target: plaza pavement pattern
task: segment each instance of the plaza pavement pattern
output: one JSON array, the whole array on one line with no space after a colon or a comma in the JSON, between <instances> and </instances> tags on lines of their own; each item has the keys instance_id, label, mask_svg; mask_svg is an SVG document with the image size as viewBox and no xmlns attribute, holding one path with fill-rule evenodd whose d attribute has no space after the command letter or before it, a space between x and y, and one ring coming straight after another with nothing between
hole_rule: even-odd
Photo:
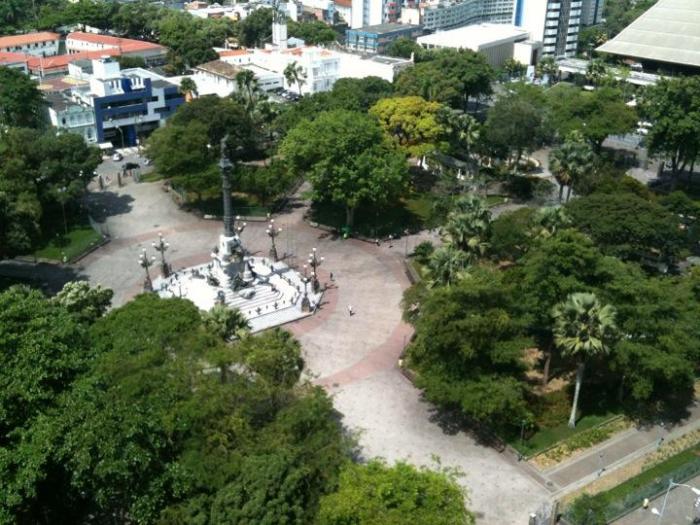
<instances>
[{"instance_id":1,"label":"plaza pavement pattern","mask_svg":"<svg viewBox=\"0 0 700 525\"><path fill-rule=\"evenodd\" d=\"M548 491L509 457L481 444L465 432L447 433L432 419L432 407L422 400L420 393L399 370L397 362L412 333L411 327L402 321L400 303L403 291L410 283L404 271L401 257L427 235L380 246L356 240L341 240L328 233L310 226L303 221L304 205L300 202L288 212L279 214L275 221L284 231L277 241L279 252L295 253L287 262L301 266L313 246L326 258L320 270L321 281L329 285L317 315L285 326L302 342L308 378L327 389L348 428L357 433L364 457L382 457L392 461L404 459L416 465L435 466L436 456L444 467L456 467L464 473L459 482L469 490L471 509L477 513L479 525L516 525L528 523L528 515L548 499ZM165 255L175 269L208 261L221 229L221 222L200 219L179 209L159 183L135 183L129 180L124 187L92 192L88 200L91 208L111 237L111 242L79 261L75 267L77 274L115 290L114 305L120 306L141 291L144 274L137 257L143 248L156 255L150 244L161 231L172 248ZM264 223L250 221L242 236L245 245L254 253L266 254L269 246ZM347 306L352 305L355 315L349 315Z\"/></svg>"}]
</instances>

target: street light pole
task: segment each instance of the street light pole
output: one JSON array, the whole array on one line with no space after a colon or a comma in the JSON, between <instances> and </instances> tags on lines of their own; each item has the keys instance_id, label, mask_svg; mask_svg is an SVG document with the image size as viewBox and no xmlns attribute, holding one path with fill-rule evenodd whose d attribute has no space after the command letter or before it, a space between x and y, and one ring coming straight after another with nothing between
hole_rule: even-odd
<instances>
[{"instance_id":1,"label":"street light pole","mask_svg":"<svg viewBox=\"0 0 700 525\"><path fill-rule=\"evenodd\" d=\"M271 241L270 257L272 258L274 262L278 262L278 255L276 247L275 238L281 234L282 230L281 228L275 227L274 219L270 219L266 233L270 237Z\"/></svg>"},{"instance_id":2,"label":"street light pole","mask_svg":"<svg viewBox=\"0 0 700 525\"><path fill-rule=\"evenodd\" d=\"M320 286L317 275L317 268L323 263L324 259L323 257L317 257L317 249L313 248L311 253L309 255L309 259L308 261L309 265L312 269L313 289L314 293L318 292Z\"/></svg>"},{"instance_id":3,"label":"street light pole","mask_svg":"<svg viewBox=\"0 0 700 525\"><path fill-rule=\"evenodd\" d=\"M65 210L65 194L68 189L64 186L57 190L59 194L59 201L61 205L62 210L62 214L64 226L64 234L67 235L68 233L67 224L67 220Z\"/></svg>"},{"instance_id":4,"label":"street light pole","mask_svg":"<svg viewBox=\"0 0 700 525\"><path fill-rule=\"evenodd\" d=\"M153 287L149 269L154 263L156 259L154 256L148 257L145 249L143 249L139 257L139 263L145 271L146 277L144 284L144 291L153 291Z\"/></svg>"},{"instance_id":5,"label":"street light pole","mask_svg":"<svg viewBox=\"0 0 700 525\"><path fill-rule=\"evenodd\" d=\"M167 264L164 255L165 251L169 249L170 245L164 239L162 233L158 232L158 238L159 236L158 242L152 242L152 246L156 251L160 252L161 258L161 269L163 276L167 278L169 276L170 272L169 266Z\"/></svg>"}]
</instances>

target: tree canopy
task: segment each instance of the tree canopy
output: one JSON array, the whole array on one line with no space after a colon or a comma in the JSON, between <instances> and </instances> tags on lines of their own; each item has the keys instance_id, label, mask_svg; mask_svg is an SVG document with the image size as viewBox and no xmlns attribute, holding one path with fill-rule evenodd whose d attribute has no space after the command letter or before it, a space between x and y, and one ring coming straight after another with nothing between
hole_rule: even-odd
<instances>
[{"instance_id":1,"label":"tree canopy","mask_svg":"<svg viewBox=\"0 0 700 525\"><path fill-rule=\"evenodd\" d=\"M45 121L46 103L35 82L27 75L17 69L0 66L0 126L6 127L11 126L37 128L42 127Z\"/></svg>"},{"instance_id":2,"label":"tree canopy","mask_svg":"<svg viewBox=\"0 0 700 525\"><path fill-rule=\"evenodd\" d=\"M343 110L324 112L312 121L303 121L287 135L280 150L294 172L305 176L311 181L316 199L331 202L346 207L346 223L352 226L354 210L362 202L385 204L398 196L407 183L407 165L404 155L397 151L383 135L383 131L375 120L364 114Z\"/></svg>"}]
</instances>

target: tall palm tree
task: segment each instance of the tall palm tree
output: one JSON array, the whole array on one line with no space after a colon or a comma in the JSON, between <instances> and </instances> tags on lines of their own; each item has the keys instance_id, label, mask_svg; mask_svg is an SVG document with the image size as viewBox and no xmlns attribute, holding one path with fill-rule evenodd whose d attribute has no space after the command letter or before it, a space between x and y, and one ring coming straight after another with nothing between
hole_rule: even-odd
<instances>
[{"instance_id":1,"label":"tall palm tree","mask_svg":"<svg viewBox=\"0 0 700 525\"><path fill-rule=\"evenodd\" d=\"M246 317L237 308L231 308L222 304L217 304L210 310L202 314L202 317L205 328L218 336L225 341L235 338L241 338L248 334L250 330L250 324Z\"/></svg>"},{"instance_id":2,"label":"tall palm tree","mask_svg":"<svg viewBox=\"0 0 700 525\"><path fill-rule=\"evenodd\" d=\"M261 96L261 91L258 84L258 81L253 71L243 69L237 73L235 78L238 98L240 99L248 114L252 115Z\"/></svg>"},{"instance_id":3,"label":"tall palm tree","mask_svg":"<svg viewBox=\"0 0 700 525\"><path fill-rule=\"evenodd\" d=\"M561 146L550 153L549 162L549 169L559 184L560 188L559 195L559 201L562 202L564 186L567 186L567 203L570 197L572 189L577 183L581 181L586 174L594 169L595 159L595 155L592 148L579 131L574 131L569 135Z\"/></svg>"},{"instance_id":4,"label":"tall palm tree","mask_svg":"<svg viewBox=\"0 0 700 525\"><path fill-rule=\"evenodd\" d=\"M191 101L197 94L197 86L192 78L183 78L180 83L179 90L185 97L186 101Z\"/></svg>"},{"instance_id":5,"label":"tall palm tree","mask_svg":"<svg viewBox=\"0 0 700 525\"><path fill-rule=\"evenodd\" d=\"M594 59L589 62L586 71L586 78L589 82L595 86L597 86L600 82L607 74L607 68L604 61L600 59Z\"/></svg>"},{"instance_id":6,"label":"tall palm tree","mask_svg":"<svg viewBox=\"0 0 700 525\"><path fill-rule=\"evenodd\" d=\"M480 135L480 127L479 123L474 117L459 110L455 110L451 108L445 108L440 111L438 116L440 124L443 126L444 132L452 146L462 154L464 158L469 158L474 145L477 143Z\"/></svg>"},{"instance_id":7,"label":"tall palm tree","mask_svg":"<svg viewBox=\"0 0 700 525\"><path fill-rule=\"evenodd\" d=\"M616 310L610 305L602 305L594 293L574 293L569 295L565 301L555 306L552 311L554 323L553 330L555 344L561 351L563 355L574 357L577 361L576 383L571 412L568 424L571 429L575 427L579 396L585 368L586 360L591 357L608 353L617 333L615 322Z\"/></svg>"},{"instance_id":8,"label":"tall palm tree","mask_svg":"<svg viewBox=\"0 0 700 525\"><path fill-rule=\"evenodd\" d=\"M299 91L299 95L302 96L302 87L305 83L307 76L302 66L298 65L296 61L293 61L286 66L283 73L285 78L287 82L290 86L294 84L298 86Z\"/></svg>"},{"instance_id":9,"label":"tall palm tree","mask_svg":"<svg viewBox=\"0 0 700 525\"><path fill-rule=\"evenodd\" d=\"M465 276L465 270L469 267L471 260L470 255L452 245L448 244L435 250L429 260L427 269L428 283L428 287L443 286L449 286L455 283Z\"/></svg>"},{"instance_id":10,"label":"tall palm tree","mask_svg":"<svg viewBox=\"0 0 700 525\"><path fill-rule=\"evenodd\" d=\"M448 215L443 231L450 243L467 253L472 257L477 257L483 254L488 246L487 241L490 229L491 213L483 200L474 195L466 195L456 200L452 210Z\"/></svg>"}]
</instances>

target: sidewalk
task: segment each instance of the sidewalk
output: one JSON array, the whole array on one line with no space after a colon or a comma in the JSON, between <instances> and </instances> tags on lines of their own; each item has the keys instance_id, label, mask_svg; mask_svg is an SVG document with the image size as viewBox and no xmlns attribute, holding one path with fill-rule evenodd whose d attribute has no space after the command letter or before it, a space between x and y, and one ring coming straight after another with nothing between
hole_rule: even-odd
<instances>
[{"instance_id":1,"label":"sidewalk","mask_svg":"<svg viewBox=\"0 0 700 525\"><path fill-rule=\"evenodd\" d=\"M649 453L658 447L660 438L669 441L696 429L700 427L700 405L696 404L689 407L689 416L680 423L670 427L657 425L646 428L635 428L618 435L581 455L540 473L559 487L558 495L571 492L589 483L607 472L614 470L645 454Z\"/></svg>"}]
</instances>

